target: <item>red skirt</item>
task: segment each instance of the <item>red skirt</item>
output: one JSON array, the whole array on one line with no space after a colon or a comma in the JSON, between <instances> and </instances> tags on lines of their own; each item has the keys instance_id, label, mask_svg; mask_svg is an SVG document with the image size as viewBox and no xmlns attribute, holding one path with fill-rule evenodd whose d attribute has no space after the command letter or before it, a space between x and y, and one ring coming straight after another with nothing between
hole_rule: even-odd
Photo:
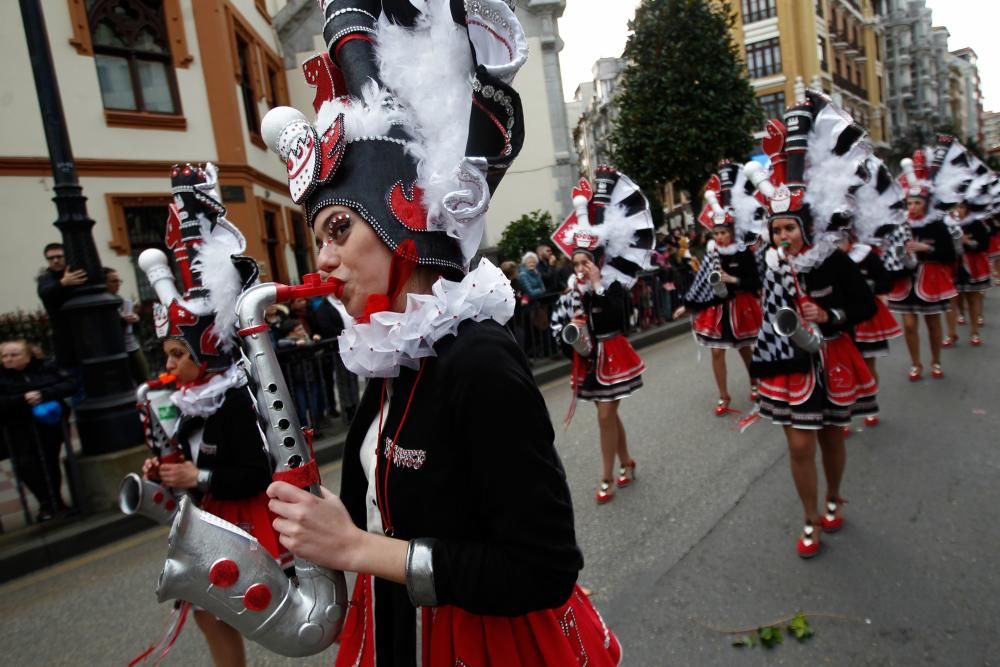
<instances>
[{"instance_id":1,"label":"red skirt","mask_svg":"<svg viewBox=\"0 0 1000 667\"><path fill-rule=\"evenodd\" d=\"M621 646L583 592L576 586L568 601L558 608L537 611L515 617L486 616L473 614L452 606L422 608L422 666L427 667L466 665L470 667L538 667L580 665L599 667L615 667L621 660ZM358 575L335 663L336 667L375 667L374 621L370 575Z\"/></svg>"},{"instance_id":2,"label":"red skirt","mask_svg":"<svg viewBox=\"0 0 1000 667\"><path fill-rule=\"evenodd\" d=\"M986 252L967 252L964 255L962 259L963 266L971 282L978 282L989 281L992 276L992 269L989 258Z\"/></svg>"},{"instance_id":3,"label":"red skirt","mask_svg":"<svg viewBox=\"0 0 1000 667\"><path fill-rule=\"evenodd\" d=\"M699 342L706 347L725 348L740 347L755 342L761 326L763 318L760 303L755 294L748 292L738 292L724 303L711 306L700 311L692 318L692 327Z\"/></svg>"},{"instance_id":4,"label":"red skirt","mask_svg":"<svg viewBox=\"0 0 1000 667\"><path fill-rule=\"evenodd\" d=\"M623 334L618 334L608 339L598 341L596 376L598 382L602 385L608 386L637 378L645 369L645 365L628 340Z\"/></svg>"},{"instance_id":5,"label":"red skirt","mask_svg":"<svg viewBox=\"0 0 1000 667\"><path fill-rule=\"evenodd\" d=\"M877 310L876 315L858 325L855 329L855 341L865 343L886 341L902 335L902 330L899 324L886 305L881 299L876 298Z\"/></svg>"},{"instance_id":6,"label":"red skirt","mask_svg":"<svg viewBox=\"0 0 1000 667\"><path fill-rule=\"evenodd\" d=\"M958 295L955 287L955 272L953 266L939 262L925 262L919 265L915 282L915 290L918 297L927 302L935 302L946 301Z\"/></svg>"},{"instance_id":7,"label":"red skirt","mask_svg":"<svg viewBox=\"0 0 1000 667\"><path fill-rule=\"evenodd\" d=\"M293 557L279 542L278 535L272 525L276 516L269 510L267 493L263 491L253 497L236 500L222 500L206 495L200 504L201 509L227 521L254 536L261 545L285 568L291 565Z\"/></svg>"},{"instance_id":8,"label":"red skirt","mask_svg":"<svg viewBox=\"0 0 1000 667\"><path fill-rule=\"evenodd\" d=\"M989 259L992 260L1000 259L1000 232L995 232L991 237L987 253Z\"/></svg>"},{"instance_id":9,"label":"red skirt","mask_svg":"<svg viewBox=\"0 0 1000 667\"><path fill-rule=\"evenodd\" d=\"M844 334L824 342L813 368L801 373L791 373L762 378L757 382L761 397L760 413L778 424L803 429L818 429L828 426L848 426L853 416L878 413L876 399L877 383L851 339ZM819 362L822 366L822 377L819 376Z\"/></svg>"}]
</instances>

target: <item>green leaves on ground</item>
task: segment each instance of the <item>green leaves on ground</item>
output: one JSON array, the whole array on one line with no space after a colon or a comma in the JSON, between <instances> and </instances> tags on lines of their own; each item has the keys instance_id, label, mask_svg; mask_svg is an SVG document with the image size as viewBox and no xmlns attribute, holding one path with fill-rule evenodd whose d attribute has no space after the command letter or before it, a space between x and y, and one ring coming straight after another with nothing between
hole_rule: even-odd
<instances>
[{"instance_id":1,"label":"green leaves on ground","mask_svg":"<svg viewBox=\"0 0 1000 667\"><path fill-rule=\"evenodd\" d=\"M798 613L791 621L788 626L788 632L801 642L813 635L813 631L805 615Z\"/></svg>"},{"instance_id":2,"label":"green leaves on ground","mask_svg":"<svg viewBox=\"0 0 1000 667\"><path fill-rule=\"evenodd\" d=\"M767 649L773 648L777 645L782 644L784 636L780 625L761 626L749 634L741 635L732 642L733 646L739 648L752 648L760 645ZM789 634L801 643L813 635L813 631L805 615L800 613L792 618L786 629Z\"/></svg>"}]
</instances>

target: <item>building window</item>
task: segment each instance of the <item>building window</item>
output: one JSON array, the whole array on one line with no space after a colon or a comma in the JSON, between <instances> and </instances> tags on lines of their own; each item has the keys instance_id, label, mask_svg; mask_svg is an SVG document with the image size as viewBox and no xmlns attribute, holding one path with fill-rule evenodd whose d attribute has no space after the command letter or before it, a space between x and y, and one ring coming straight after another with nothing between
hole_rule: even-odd
<instances>
[{"instance_id":1,"label":"building window","mask_svg":"<svg viewBox=\"0 0 1000 667\"><path fill-rule=\"evenodd\" d=\"M757 98L761 108L765 121L769 119L781 119L786 109L785 102L785 96L783 92L765 95Z\"/></svg>"},{"instance_id":2,"label":"building window","mask_svg":"<svg viewBox=\"0 0 1000 667\"><path fill-rule=\"evenodd\" d=\"M165 114L176 114L180 113L175 76L164 17L163 0L86 0L87 14L104 109Z\"/></svg>"},{"instance_id":3,"label":"building window","mask_svg":"<svg viewBox=\"0 0 1000 667\"><path fill-rule=\"evenodd\" d=\"M289 224L291 228L291 237L293 241L293 254L295 259L296 269L299 277L313 271L313 247L310 241L312 236L306 224L305 219L299 212L289 212Z\"/></svg>"},{"instance_id":4,"label":"building window","mask_svg":"<svg viewBox=\"0 0 1000 667\"><path fill-rule=\"evenodd\" d=\"M775 0L741 0L743 21L744 24L751 23L776 16L776 4Z\"/></svg>"},{"instance_id":5,"label":"building window","mask_svg":"<svg viewBox=\"0 0 1000 667\"><path fill-rule=\"evenodd\" d=\"M286 282L282 269L283 265L279 260L279 255L281 251L281 240L279 236L278 222L277 220L278 214L276 211L264 208L263 212L265 239L270 277L271 281L282 283Z\"/></svg>"},{"instance_id":6,"label":"building window","mask_svg":"<svg viewBox=\"0 0 1000 667\"><path fill-rule=\"evenodd\" d=\"M263 57L266 77L265 83L266 85L265 97L269 109L279 106L285 106L289 104L285 75L280 60L275 60L271 58L265 53Z\"/></svg>"},{"instance_id":7,"label":"building window","mask_svg":"<svg viewBox=\"0 0 1000 667\"><path fill-rule=\"evenodd\" d=\"M824 0L815 0L816 15L822 19L824 16Z\"/></svg>"},{"instance_id":8,"label":"building window","mask_svg":"<svg viewBox=\"0 0 1000 667\"><path fill-rule=\"evenodd\" d=\"M239 75L238 81L240 86L242 104L243 104L246 122L251 135L259 134L259 112L257 107L254 80L251 69L253 62L250 51L250 43L238 32L235 36L236 44L236 52L238 61Z\"/></svg>"},{"instance_id":9,"label":"building window","mask_svg":"<svg viewBox=\"0 0 1000 667\"><path fill-rule=\"evenodd\" d=\"M818 37L817 40L818 57L820 62L821 69L824 71L829 71L829 66L826 59L827 49L827 43L825 37Z\"/></svg>"},{"instance_id":10,"label":"building window","mask_svg":"<svg viewBox=\"0 0 1000 667\"><path fill-rule=\"evenodd\" d=\"M753 43L746 45L746 60L749 75L751 79L758 78L780 73L782 69L781 60L780 45L778 37Z\"/></svg>"}]
</instances>

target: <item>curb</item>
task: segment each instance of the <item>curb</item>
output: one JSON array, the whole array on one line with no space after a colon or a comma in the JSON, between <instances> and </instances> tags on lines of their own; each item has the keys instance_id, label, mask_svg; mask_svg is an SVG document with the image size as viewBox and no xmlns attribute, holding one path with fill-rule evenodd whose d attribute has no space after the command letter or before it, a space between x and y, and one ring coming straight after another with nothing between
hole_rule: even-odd
<instances>
[{"instance_id":1,"label":"curb","mask_svg":"<svg viewBox=\"0 0 1000 667\"><path fill-rule=\"evenodd\" d=\"M155 522L140 516L126 516L114 511L108 511L60 526L27 528L23 539L0 547L0 583L7 582L107 545L112 542L155 527ZM684 334L690 330L689 320L684 319L637 333L630 337L630 341L637 350ZM314 454L319 465L326 465L342 459L347 431L342 432L314 443ZM549 361L532 368L538 386L569 375L571 361Z\"/></svg>"}]
</instances>

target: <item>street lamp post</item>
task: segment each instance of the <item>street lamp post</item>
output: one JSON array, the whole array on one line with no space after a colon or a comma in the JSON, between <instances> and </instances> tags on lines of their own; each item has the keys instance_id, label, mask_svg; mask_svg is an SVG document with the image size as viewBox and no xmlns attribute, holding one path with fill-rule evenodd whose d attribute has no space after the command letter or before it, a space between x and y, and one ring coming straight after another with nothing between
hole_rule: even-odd
<instances>
[{"instance_id":1,"label":"street lamp post","mask_svg":"<svg viewBox=\"0 0 1000 667\"><path fill-rule=\"evenodd\" d=\"M53 223L61 231L68 266L86 270L87 282L74 289L73 296L62 306L73 335L76 358L80 366L85 397L76 408L76 423L84 457L108 454L141 444L143 438L135 404L135 389L130 375L119 311L121 299L107 292L101 263L91 231L95 223L88 215L84 196L77 176L43 15L39 0L20 0L20 6L53 175L57 220Z\"/></svg>"}]
</instances>

